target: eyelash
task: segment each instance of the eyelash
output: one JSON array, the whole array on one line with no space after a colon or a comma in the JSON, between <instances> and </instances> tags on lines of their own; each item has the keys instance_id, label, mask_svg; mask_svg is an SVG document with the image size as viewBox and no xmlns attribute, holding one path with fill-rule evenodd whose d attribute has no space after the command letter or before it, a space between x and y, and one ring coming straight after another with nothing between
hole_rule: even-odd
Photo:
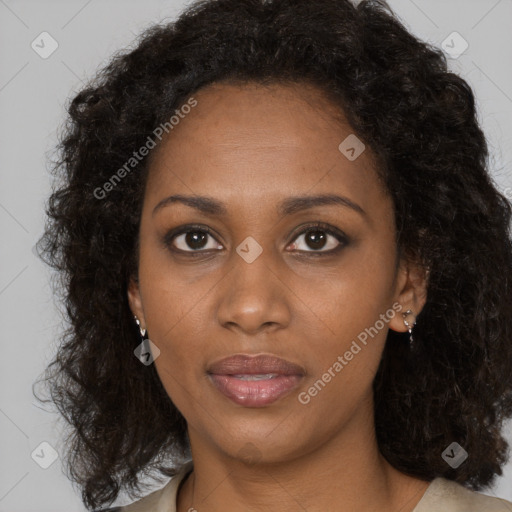
<instances>
[{"instance_id":1,"label":"eyelash","mask_svg":"<svg viewBox=\"0 0 512 512\"><path fill-rule=\"evenodd\" d=\"M296 234L289 244L297 240L300 236L312 231L317 230L322 232L328 235L332 235L340 244L336 247L327 251L316 251L312 250L308 251L297 251L301 256L306 255L315 257L322 256L330 256L340 251L349 244L349 238L341 231L325 223L319 222L305 225L300 232ZM169 249L176 253L185 254L189 256L203 255L211 251L218 251L215 249L201 250L193 250L187 251L175 248L173 244L174 239L180 235L197 232L202 233L206 233L216 240L214 232L209 227L200 225L186 225L170 230L163 238L164 245Z\"/></svg>"}]
</instances>

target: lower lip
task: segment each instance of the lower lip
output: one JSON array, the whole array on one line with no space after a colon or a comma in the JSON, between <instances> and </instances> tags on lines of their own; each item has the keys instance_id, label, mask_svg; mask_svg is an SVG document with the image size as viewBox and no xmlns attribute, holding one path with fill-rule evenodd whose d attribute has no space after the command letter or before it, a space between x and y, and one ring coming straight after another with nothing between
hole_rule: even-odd
<instances>
[{"instance_id":1,"label":"lower lip","mask_svg":"<svg viewBox=\"0 0 512 512\"><path fill-rule=\"evenodd\" d=\"M247 407L262 407L272 403L286 395L300 383L302 375L279 375L273 378L254 381L243 380L229 375L225 375L209 374L210 379L219 391L235 403Z\"/></svg>"}]
</instances>

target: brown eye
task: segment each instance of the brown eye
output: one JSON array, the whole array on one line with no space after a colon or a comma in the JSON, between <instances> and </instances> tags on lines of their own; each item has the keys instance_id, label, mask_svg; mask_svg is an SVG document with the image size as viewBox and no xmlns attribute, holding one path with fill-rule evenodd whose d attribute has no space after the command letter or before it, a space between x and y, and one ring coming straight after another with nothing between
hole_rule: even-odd
<instances>
[{"instance_id":1,"label":"brown eye","mask_svg":"<svg viewBox=\"0 0 512 512\"><path fill-rule=\"evenodd\" d=\"M183 229L169 233L165 238L165 244L175 250L185 252L201 252L211 250L215 250L223 248L215 239L209 229L201 227L202 228Z\"/></svg>"},{"instance_id":2,"label":"brown eye","mask_svg":"<svg viewBox=\"0 0 512 512\"><path fill-rule=\"evenodd\" d=\"M307 246L315 250L322 249L326 245L329 235L326 235L324 232L315 230L316 231L309 231L305 233L305 242Z\"/></svg>"},{"instance_id":3,"label":"brown eye","mask_svg":"<svg viewBox=\"0 0 512 512\"><path fill-rule=\"evenodd\" d=\"M209 235L203 232L187 232L184 236L184 242L189 248L196 249L202 249L207 243L207 239Z\"/></svg>"},{"instance_id":4,"label":"brown eye","mask_svg":"<svg viewBox=\"0 0 512 512\"><path fill-rule=\"evenodd\" d=\"M294 239L293 248L301 252L309 252L330 253L336 251L348 243L347 237L333 228L325 226L323 224L310 226L305 229Z\"/></svg>"}]
</instances>

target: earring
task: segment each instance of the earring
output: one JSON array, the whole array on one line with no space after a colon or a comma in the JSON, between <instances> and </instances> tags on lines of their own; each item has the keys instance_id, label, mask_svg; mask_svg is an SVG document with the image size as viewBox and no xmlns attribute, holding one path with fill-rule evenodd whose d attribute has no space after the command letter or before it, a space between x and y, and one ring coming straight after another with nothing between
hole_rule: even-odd
<instances>
[{"instance_id":1,"label":"earring","mask_svg":"<svg viewBox=\"0 0 512 512\"><path fill-rule=\"evenodd\" d=\"M408 328L410 339L409 339L411 349L413 346L413 339L412 330L413 328L416 324L416 319L412 310L408 309L405 313L402 313L404 323L407 328ZM412 325L407 319L408 315L412 315L414 319L412 323Z\"/></svg>"},{"instance_id":2,"label":"earring","mask_svg":"<svg viewBox=\"0 0 512 512\"><path fill-rule=\"evenodd\" d=\"M146 329L141 327L141 324L137 316L134 316L136 322L139 327L141 338L144 342L144 337L146 333Z\"/></svg>"}]
</instances>

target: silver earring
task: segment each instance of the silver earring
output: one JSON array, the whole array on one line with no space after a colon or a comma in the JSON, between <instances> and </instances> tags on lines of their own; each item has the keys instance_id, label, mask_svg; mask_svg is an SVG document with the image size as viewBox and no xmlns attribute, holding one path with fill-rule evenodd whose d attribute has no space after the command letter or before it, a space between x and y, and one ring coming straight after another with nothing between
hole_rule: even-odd
<instances>
[{"instance_id":1,"label":"silver earring","mask_svg":"<svg viewBox=\"0 0 512 512\"><path fill-rule=\"evenodd\" d=\"M409 309L404 313L402 313L404 323L407 328L408 328L409 334L410 340L409 338L410 344L411 349L413 345L413 339L412 330L413 328L416 324L416 320L413 311ZM407 319L408 315L413 315L414 320L411 324Z\"/></svg>"},{"instance_id":2,"label":"silver earring","mask_svg":"<svg viewBox=\"0 0 512 512\"><path fill-rule=\"evenodd\" d=\"M136 322L139 327L140 333L142 340L144 340L144 337L146 333L146 329L141 327L141 325L139 319L138 320L137 316L134 316Z\"/></svg>"}]
</instances>

